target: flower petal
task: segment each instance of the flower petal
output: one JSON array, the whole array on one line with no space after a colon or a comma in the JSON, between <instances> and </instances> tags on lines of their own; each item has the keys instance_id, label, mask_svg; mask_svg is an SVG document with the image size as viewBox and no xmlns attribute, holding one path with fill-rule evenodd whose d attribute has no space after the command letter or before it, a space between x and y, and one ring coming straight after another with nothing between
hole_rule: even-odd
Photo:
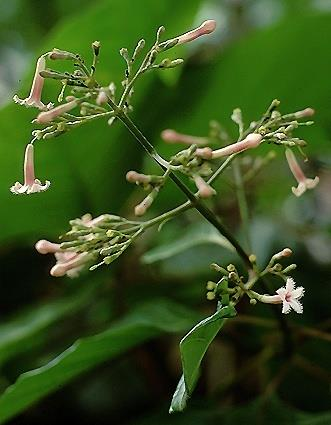
<instances>
[{"instance_id":1,"label":"flower petal","mask_svg":"<svg viewBox=\"0 0 331 425\"><path fill-rule=\"evenodd\" d=\"M300 301L294 300L292 299L289 303L290 305L296 313L301 314L303 313L303 307L302 303L298 302Z\"/></svg>"},{"instance_id":2,"label":"flower petal","mask_svg":"<svg viewBox=\"0 0 331 425\"><path fill-rule=\"evenodd\" d=\"M301 286L292 291L291 296L292 299L299 299L303 297L305 292L305 289Z\"/></svg>"},{"instance_id":3,"label":"flower petal","mask_svg":"<svg viewBox=\"0 0 331 425\"><path fill-rule=\"evenodd\" d=\"M287 293L288 292L286 288L284 287L282 287L277 290L276 291L276 292L280 297L282 300L283 301L285 301Z\"/></svg>"},{"instance_id":4,"label":"flower petal","mask_svg":"<svg viewBox=\"0 0 331 425\"><path fill-rule=\"evenodd\" d=\"M292 187L292 191L295 196L300 197L304 192L305 194L306 188L307 190L305 183L301 182L300 182L297 187L298 188Z\"/></svg>"},{"instance_id":5,"label":"flower petal","mask_svg":"<svg viewBox=\"0 0 331 425\"><path fill-rule=\"evenodd\" d=\"M293 291L295 288L295 282L293 278L287 278L286 283L286 288L287 292L293 292Z\"/></svg>"},{"instance_id":6,"label":"flower petal","mask_svg":"<svg viewBox=\"0 0 331 425\"><path fill-rule=\"evenodd\" d=\"M283 303L282 313L287 314L291 311L291 304L289 302L285 301Z\"/></svg>"},{"instance_id":7,"label":"flower petal","mask_svg":"<svg viewBox=\"0 0 331 425\"><path fill-rule=\"evenodd\" d=\"M319 177L317 176L313 179L307 178L305 182L306 186L306 188L311 189L315 188L316 186L319 182Z\"/></svg>"}]
</instances>

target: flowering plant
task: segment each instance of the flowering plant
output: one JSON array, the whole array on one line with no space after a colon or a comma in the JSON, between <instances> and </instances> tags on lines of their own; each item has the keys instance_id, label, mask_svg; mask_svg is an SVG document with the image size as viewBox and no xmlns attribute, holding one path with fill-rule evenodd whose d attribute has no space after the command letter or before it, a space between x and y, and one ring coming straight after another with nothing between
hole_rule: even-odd
<instances>
[{"instance_id":1,"label":"flowering plant","mask_svg":"<svg viewBox=\"0 0 331 425\"><path fill-rule=\"evenodd\" d=\"M125 47L119 51L126 64L125 74L119 95L114 81L101 85L95 77L100 54L100 41L92 42L93 61L90 68L78 54L55 48L38 59L29 97L23 100L15 96L14 101L20 105L37 108L38 112L33 124L39 127L32 131L32 138L26 146L24 165L24 184L16 183L9 189L15 194L32 194L50 189L50 182L46 181L44 185L34 175L34 148L39 141L47 141L96 120L105 120L110 127L117 121L122 123L161 170L161 174L149 174L128 169L126 176L127 181L141 187L147 194L134 208L135 218L127 218L107 212L95 218L87 214L70 221L70 230L61 235L58 244L43 239L36 242L36 250L42 254L54 254L56 261L50 272L53 277L63 276L76 277L87 268L91 271L115 261L151 228L159 227L189 210L197 210L205 221L211 224L237 254L244 271L234 264L210 265L219 278L207 282L207 299L214 302L216 310L214 314L199 322L180 342L183 373L171 403L170 412L182 411L197 384L202 360L209 346L225 322L238 314L238 302L247 298L252 306L258 303L271 304L283 336L284 351L292 352L291 333L284 315L292 310L297 313L303 313L303 307L300 301L304 294L304 289L300 286L296 288L291 273L296 268L295 264L283 264L292 253L291 249L285 248L273 255L265 267L259 267L260 262L251 248L249 225L249 212L244 183L250 180L274 157L274 150L270 150L259 163L251 166L244 172L240 157L264 146L283 152L290 169L299 186L291 190L297 198L318 184L319 178L306 178L293 151L307 159L303 151L308 142L295 136L295 132L299 127L310 126L314 110L310 108L283 114L280 110L280 102L274 99L261 117L245 125L242 111L238 108L234 109L231 118L238 128L238 137L234 141L218 122L212 122L208 136L203 137L184 134L172 129L166 129L160 134L165 143L184 144L184 149L179 150L168 158L163 158L130 117L133 106L134 90L140 78L148 72L162 71L180 66L183 62L182 58L164 57L181 45L212 33L217 26L213 19L202 23L199 27L163 41L164 27L158 29L154 43L144 55L145 40L141 39L131 54ZM222 193L215 188L215 182L231 167L234 175L234 184L245 236L244 244L236 238L209 204ZM152 206L163 189L171 180L186 197L187 201L159 215L145 220L141 218L152 210ZM54 79L61 84L57 105L42 102L42 90L46 79ZM66 61L74 66L63 72L47 68L53 61ZM276 290L270 285L269 278L277 278L280 282Z\"/></svg>"}]
</instances>

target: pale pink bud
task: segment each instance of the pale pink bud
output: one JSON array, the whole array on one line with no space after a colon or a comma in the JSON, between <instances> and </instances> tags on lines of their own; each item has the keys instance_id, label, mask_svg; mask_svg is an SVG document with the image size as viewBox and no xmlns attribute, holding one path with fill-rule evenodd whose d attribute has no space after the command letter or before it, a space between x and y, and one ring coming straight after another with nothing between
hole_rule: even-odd
<instances>
[{"instance_id":1,"label":"pale pink bud","mask_svg":"<svg viewBox=\"0 0 331 425\"><path fill-rule=\"evenodd\" d=\"M213 32L215 30L216 26L216 21L214 20L208 20L204 22L199 26L199 27L181 35L177 37L178 42L176 43L179 44L183 44L192 41L201 36L206 35Z\"/></svg>"},{"instance_id":2,"label":"pale pink bud","mask_svg":"<svg viewBox=\"0 0 331 425\"><path fill-rule=\"evenodd\" d=\"M313 116L315 114L315 110L314 109L309 107L310 108L305 108L304 110L298 111L294 114L296 118L304 118Z\"/></svg>"},{"instance_id":3,"label":"pale pink bud","mask_svg":"<svg viewBox=\"0 0 331 425\"><path fill-rule=\"evenodd\" d=\"M195 175L193 178L198 190L198 195L202 198L208 198L216 194L216 191L207 183L205 181L200 175Z\"/></svg>"},{"instance_id":4,"label":"pale pink bud","mask_svg":"<svg viewBox=\"0 0 331 425\"><path fill-rule=\"evenodd\" d=\"M78 101L76 100L72 100L67 103L58 106L50 110L45 112L41 112L37 117L36 121L40 124L45 124L51 122L56 118L61 115L71 110L77 106L78 105Z\"/></svg>"},{"instance_id":5,"label":"pale pink bud","mask_svg":"<svg viewBox=\"0 0 331 425\"><path fill-rule=\"evenodd\" d=\"M241 141L232 144L220 149L211 152L211 159L215 159L244 151L248 149L255 148L261 143L263 138L260 134L256 133L250 133L246 138ZM209 148L205 148L203 149L198 149L196 153L198 157L199 156L205 158L210 155L210 152L205 150Z\"/></svg>"},{"instance_id":6,"label":"pale pink bud","mask_svg":"<svg viewBox=\"0 0 331 425\"><path fill-rule=\"evenodd\" d=\"M282 257L288 257L292 255L293 253L291 249L290 248L286 248L284 249L280 252L280 253Z\"/></svg>"},{"instance_id":7,"label":"pale pink bud","mask_svg":"<svg viewBox=\"0 0 331 425\"><path fill-rule=\"evenodd\" d=\"M66 275L70 277L77 277L82 268L83 268L90 259L90 254L86 253L82 253L78 254L73 252L65 252L61 253L56 253L55 255L57 259L57 264L51 268L50 274L55 277L60 277Z\"/></svg>"},{"instance_id":8,"label":"pale pink bud","mask_svg":"<svg viewBox=\"0 0 331 425\"><path fill-rule=\"evenodd\" d=\"M285 153L289 167L293 175L298 183L298 187L292 187L292 191L294 195L298 197L302 195L307 189L311 189L315 188L319 181L319 177L317 176L313 179L306 177L296 159L294 154L291 149L286 149Z\"/></svg>"},{"instance_id":9,"label":"pale pink bud","mask_svg":"<svg viewBox=\"0 0 331 425\"><path fill-rule=\"evenodd\" d=\"M165 142L172 143L182 143L190 145L194 144L199 145L204 145L208 143L208 139L203 137L197 137L189 135L179 133L174 130L170 129L167 129L163 131L162 130L161 137Z\"/></svg>"},{"instance_id":10,"label":"pale pink bud","mask_svg":"<svg viewBox=\"0 0 331 425\"><path fill-rule=\"evenodd\" d=\"M100 106L101 105L106 104L108 102L108 98L107 94L104 90L100 90L97 96L96 100L96 104Z\"/></svg>"},{"instance_id":11,"label":"pale pink bud","mask_svg":"<svg viewBox=\"0 0 331 425\"><path fill-rule=\"evenodd\" d=\"M39 240L35 245L36 250L41 254L45 254L58 252L61 250L60 245L60 244L53 243L49 241L45 240Z\"/></svg>"},{"instance_id":12,"label":"pale pink bud","mask_svg":"<svg viewBox=\"0 0 331 425\"><path fill-rule=\"evenodd\" d=\"M13 98L14 102L27 107L35 107L41 110L45 110L48 108L41 102L41 96L44 83L44 78L40 74L40 72L45 70L46 65L45 56L39 57L37 61L35 72L32 84L30 93L28 97L24 99L20 99L16 94Z\"/></svg>"},{"instance_id":13,"label":"pale pink bud","mask_svg":"<svg viewBox=\"0 0 331 425\"><path fill-rule=\"evenodd\" d=\"M24 185L17 182L10 188L11 192L15 194L29 194L44 191L48 189L50 185L50 181L46 181L44 186L39 180L35 178L34 163L34 148L33 144L28 144L25 151L24 170Z\"/></svg>"},{"instance_id":14,"label":"pale pink bud","mask_svg":"<svg viewBox=\"0 0 331 425\"><path fill-rule=\"evenodd\" d=\"M290 248L286 248L281 251L273 255L273 260L280 260L282 258L291 256L293 252L292 251Z\"/></svg>"},{"instance_id":15,"label":"pale pink bud","mask_svg":"<svg viewBox=\"0 0 331 425\"><path fill-rule=\"evenodd\" d=\"M197 149L195 153L198 157L208 160L212 159L213 156L213 152L211 148L207 147L203 148L201 148Z\"/></svg>"},{"instance_id":16,"label":"pale pink bud","mask_svg":"<svg viewBox=\"0 0 331 425\"><path fill-rule=\"evenodd\" d=\"M150 183L151 179L151 177L144 174L137 173L137 172L132 170L132 171L127 172L126 176L126 180L131 183L139 183L146 184Z\"/></svg>"}]
</instances>

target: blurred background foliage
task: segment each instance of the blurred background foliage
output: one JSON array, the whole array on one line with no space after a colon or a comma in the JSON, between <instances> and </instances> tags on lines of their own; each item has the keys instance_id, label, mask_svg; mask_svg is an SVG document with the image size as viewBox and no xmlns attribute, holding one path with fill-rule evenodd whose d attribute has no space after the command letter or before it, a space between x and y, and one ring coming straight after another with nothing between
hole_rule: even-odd
<instances>
[{"instance_id":1,"label":"blurred background foliage","mask_svg":"<svg viewBox=\"0 0 331 425\"><path fill-rule=\"evenodd\" d=\"M117 0L81 1L1 0L0 5L0 130L1 229L0 234L0 391L0 423L21 424L49 424L70 421L86 424L183 424L187 423L206 424L330 424L330 353L331 203L330 199L331 131L331 0L193 0L186 2L167 0ZM38 143L36 154L38 177L52 181L51 189L44 194L28 197L15 197L7 190L21 175L22 152L30 136L35 112L12 104L11 98L16 92L24 97L29 88L37 55L55 47L75 51L91 59L90 42L100 40L103 47L96 77L105 85L112 79L119 85L125 68L118 51L122 47L132 48L141 36L151 43L158 25L164 25L170 38L208 18L217 19L218 28L214 35L179 50L178 55L188 59L183 69L146 75L136 88L133 118L164 156L171 154L175 147L162 144L159 134L165 127L196 135L207 135L210 119L219 120L234 138L236 129L230 119L233 108L241 106L246 123L259 118L273 98L281 99L281 111L290 112L310 106L316 109L315 125L299 132L308 142L309 174L321 176L320 184L314 192L295 200L290 189L293 181L279 148L276 159L247 187L252 219L251 234L255 252L261 265L276 251L286 246L294 247L298 269L293 277L306 288L304 316L289 318L294 326L305 326L296 335L296 353L292 359L284 359L277 349L279 336L267 306L240 305L240 317L227 324L209 351L203 366L202 378L185 414L168 416L168 404L180 374L178 341L195 322L213 311L213 306L205 300L205 281L214 277L208 266L213 261L223 264L239 261L214 231L192 212L168 224L158 233L150 233L110 268L87 274L76 280L52 278L47 275L54 259L37 255L32 246L40 238L55 239L68 228L68 220L88 212L97 215L106 212L132 216L133 207L144 195L124 181L128 169L155 170L131 136L118 122L111 129L103 122L96 122L56 139ZM241 239L240 219L231 181L231 169L218 184L218 197L211 206ZM184 200L181 194L170 184L155 202L151 214L155 215ZM55 98L58 88L55 82L47 82L43 98L46 102Z\"/></svg>"}]
</instances>

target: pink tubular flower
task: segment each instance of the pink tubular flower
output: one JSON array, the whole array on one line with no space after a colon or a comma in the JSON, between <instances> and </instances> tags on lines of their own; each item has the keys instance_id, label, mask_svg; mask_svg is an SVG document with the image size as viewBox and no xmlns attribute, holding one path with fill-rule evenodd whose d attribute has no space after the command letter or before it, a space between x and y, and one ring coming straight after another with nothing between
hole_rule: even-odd
<instances>
[{"instance_id":1,"label":"pink tubular flower","mask_svg":"<svg viewBox=\"0 0 331 425\"><path fill-rule=\"evenodd\" d=\"M298 187L292 187L292 191L294 195L298 197L302 195L307 189L314 189L319 182L319 177L317 176L313 179L306 177L296 159L294 153L288 148L285 152L289 167L293 175L298 183Z\"/></svg>"},{"instance_id":2,"label":"pink tubular flower","mask_svg":"<svg viewBox=\"0 0 331 425\"><path fill-rule=\"evenodd\" d=\"M45 59L45 55L42 55L37 61L35 73L32 84L30 93L28 97L24 99L20 99L16 94L13 98L14 102L27 107L35 107L41 110L46 110L47 106L44 105L41 100L41 96L44 83L44 77L40 76L40 72L45 70L46 63Z\"/></svg>"},{"instance_id":3,"label":"pink tubular flower","mask_svg":"<svg viewBox=\"0 0 331 425\"><path fill-rule=\"evenodd\" d=\"M260 134L256 133L252 133L248 135L247 134L246 138L241 141L232 144L220 149L212 151L210 148L197 149L196 155L206 159L214 159L226 156L244 151L248 149L255 148L261 143L263 138Z\"/></svg>"},{"instance_id":4,"label":"pink tubular flower","mask_svg":"<svg viewBox=\"0 0 331 425\"><path fill-rule=\"evenodd\" d=\"M199 27L181 35L177 37L178 43L177 41L177 45L186 43L192 41L201 36L204 35L211 33L215 30L216 26L216 21L214 20L205 20Z\"/></svg>"},{"instance_id":5,"label":"pink tubular flower","mask_svg":"<svg viewBox=\"0 0 331 425\"><path fill-rule=\"evenodd\" d=\"M82 269L90 259L91 255L87 253L79 253L67 251L62 250L60 244L53 243L46 240L41 240L36 243L35 247L38 252L42 254L46 254L51 253L55 255L57 262L51 269L50 274L55 277L60 277L66 275L71 278L77 277Z\"/></svg>"},{"instance_id":6,"label":"pink tubular flower","mask_svg":"<svg viewBox=\"0 0 331 425\"><path fill-rule=\"evenodd\" d=\"M198 191L198 195L202 198L208 198L216 194L216 191L199 175L194 175L194 181L197 187Z\"/></svg>"},{"instance_id":7,"label":"pink tubular flower","mask_svg":"<svg viewBox=\"0 0 331 425\"><path fill-rule=\"evenodd\" d=\"M293 309L295 312L300 314L303 313L303 308L302 304L297 300L301 299L304 295L304 288L302 287L295 288L295 281L291 278L287 278L286 282L286 286L280 288L276 291L277 295L269 296L271 295L264 295L260 296L259 301L264 303L279 304L283 303L282 313L287 314Z\"/></svg>"},{"instance_id":8,"label":"pink tubular flower","mask_svg":"<svg viewBox=\"0 0 331 425\"><path fill-rule=\"evenodd\" d=\"M64 104L58 106L48 111L39 113L36 120L39 124L45 124L51 122L56 118L64 113L65 113L76 107L78 104L77 100L72 100Z\"/></svg>"},{"instance_id":9,"label":"pink tubular flower","mask_svg":"<svg viewBox=\"0 0 331 425\"><path fill-rule=\"evenodd\" d=\"M34 147L31 143L27 145L25 152L24 169L24 185L17 182L10 188L11 192L15 194L29 194L38 192L45 191L49 188L50 182L47 180L43 186L39 180L35 178L34 165Z\"/></svg>"},{"instance_id":10,"label":"pink tubular flower","mask_svg":"<svg viewBox=\"0 0 331 425\"><path fill-rule=\"evenodd\" d=\"M161 137L165 142L172 143L183 143L189 145L195 144L198 145L204 145L208 143L208 139L203 137L197 137L189 135L179 133L174 130L170 129L167 129L163 131L162 130Z\"/></svg>"}]
</instances>

